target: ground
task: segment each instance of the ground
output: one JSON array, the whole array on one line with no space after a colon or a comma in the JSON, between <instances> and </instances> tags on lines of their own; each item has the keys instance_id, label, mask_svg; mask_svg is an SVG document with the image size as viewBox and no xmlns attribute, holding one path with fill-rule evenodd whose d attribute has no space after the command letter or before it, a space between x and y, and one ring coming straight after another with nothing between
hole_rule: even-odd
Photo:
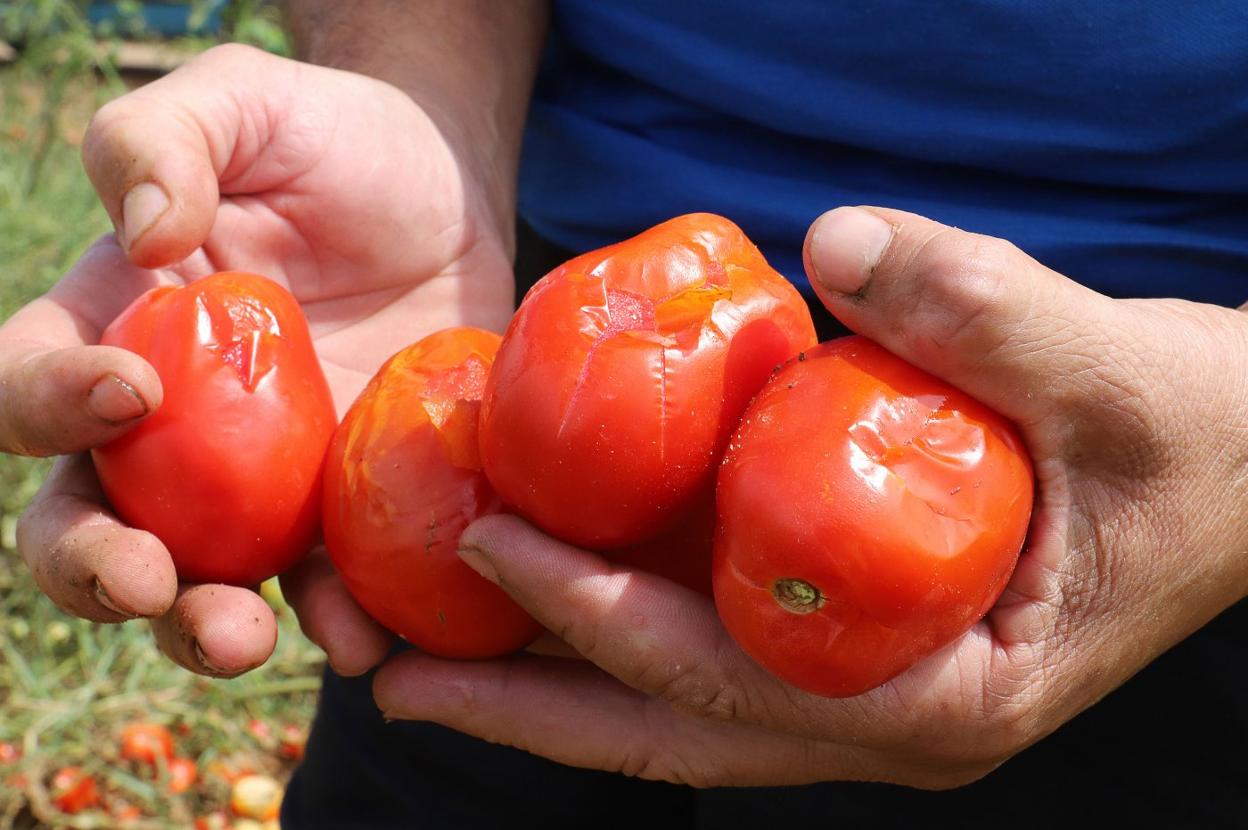
<instances>
[{"instance_id":1,"label":"ground","mask_svg":"<svg viewBox=\"0 0 1248 830\"><path fill-rule=\"evenodd\" d=\"M177 668L158 654L146 624L138 621L119 626L97 626L65 615L40 594L15 550L16 519L48 468L48 462L0 456L0 829L40 827L184 827L227 804L230 777L243 767L281 777L288 775L315 704L323 655L300 635L297 623L274 589L265 593L278 610L281 627L277 652L267 666L235 681L209 681ZM0 318L6 318L57 279L91 240L111 229L106 215L97 204L78 157L78 145L93 108L136 80L119 76L107 64L102 72L83 56L100 40L62 38L32 43L16 62L0 67ZM164 724L172 730L178 754L196 761L199 780L184 794L169 795L167 772L120 759L118 737L123 726L136 720ZM96 778L103 806L70 816L57 810L49 796L50 779L59 768L79 765ZM134 816L129 824L118 825L118 813Z\"/></svg>"}]
</instances>

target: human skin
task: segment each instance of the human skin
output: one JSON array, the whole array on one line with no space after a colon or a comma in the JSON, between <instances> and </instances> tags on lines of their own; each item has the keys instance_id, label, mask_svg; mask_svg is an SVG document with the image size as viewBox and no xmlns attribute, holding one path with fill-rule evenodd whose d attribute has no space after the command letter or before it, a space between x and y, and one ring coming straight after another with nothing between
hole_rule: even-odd
<instances>
[{"instance_id":1,"label":"human skin","mask_svg":"<svg viewBox=\"0 0 1248 830\"><path fill-rule=\"evenodd\" d=\"M291 289L307 318L340 415L386 357L427 333L457 324L502 330L513 309L514 184L523 120L546 22L542 3L437 2L410 4L371 0L345 13L337 2L292 3L295 28L328 35L302 38L301 50L310 60L363 69L385 79L299 63L236 45L214 48L168 76L112 102L97 112L84 139L83 162L117 231L94 244L49 293L20 310L0 329L0 451L32 455L63 455L18 525L18 546L40 586L63 610L102 623L149 616L162 651L191 671L231 677L265 662L275 643L277 625L269 607L250 589L178 583L168 552L152 534L126 527L109 511L85 450L117 437L161 404L161 384L153 369L135 354L95 344L105 326L144 290L221 270L258 271ZM383 660L392 639L348 597L322 550L284 576L283 588L309 636L324 648L340 674L359 674Z\"/></svg>"},{"instance_id":2,"label":"human skin","mask_svg":"<svg viewBox=\"0 0 1248 830\"><path fill-rule=\"evenodd\" d=\"M807 237L806 267L825 305L847 325L1015 420L1035 461L1037 500L1030 538L1006 591L985 619L958 640L877 689L851 699L825 699L788 686L751 662L724 631L709 599L659 578L616 566L545 536L514 516L478 519L461 537L461 556L587 659L529 656L463 665L412 653L394 658L375 675L374 696L387 717L427 720L566 763L698 786L798 784L826 780L876 780L939 789L972 782L1075 716L1248 592L1248 366L1248 315L1238 310L1174 300L1110 300L1042 266L1006 242L953 229L912 214L876 208L839 208L818 219Z\"/></svg>"}]
</instances>

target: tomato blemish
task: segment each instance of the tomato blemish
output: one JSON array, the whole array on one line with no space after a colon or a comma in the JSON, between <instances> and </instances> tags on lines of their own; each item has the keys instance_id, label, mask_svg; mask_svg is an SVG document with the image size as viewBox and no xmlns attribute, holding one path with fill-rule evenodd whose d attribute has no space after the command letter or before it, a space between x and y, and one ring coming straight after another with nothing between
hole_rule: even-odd
<instances>
[{"instance_id":1,"label":"tomato blemish","mask_svg":"<svg viewBox=\"0 0 1248 830\"><path fill-rule=\"evenodd\" d=\"M808 614L818 610L824 606L826 599L816 586L804 580L795 578L784 578L776 581L772 587L772 594L778 604L786 610L795 614Z\"/></svg>"}]
</instances>

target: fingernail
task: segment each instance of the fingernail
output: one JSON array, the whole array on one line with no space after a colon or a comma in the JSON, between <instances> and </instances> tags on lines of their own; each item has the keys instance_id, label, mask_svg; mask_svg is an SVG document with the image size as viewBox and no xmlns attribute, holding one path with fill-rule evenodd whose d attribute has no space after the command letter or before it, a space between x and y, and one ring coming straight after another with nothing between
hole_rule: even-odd
<instances>
[{"instance_id":1,"label":"fingernail","mask_svg":"<svg viewBox=\"0 0 1248 830\"><path fill-rule=\"evenodd\" d=\"M123 198L122 207L122 234L125 246L128 251L137 240L161 218L170 206L169 197L161 186L153 182L141 182L130 189Z\"/></svg>"},{"instance_id":2,"label":"fingernail","mask_svg":"<svg viewBox=\"0 0 1248 830\"><path fill-rule=\"evenodd\" d=\"M224 676L230 673L212 664L196 638L193 642L193 649L197 661L204 670L211 674Z\"/></svg>"},{"instance_id":3,"label":"fingernail","mask_svg":"<svg viewBox=\"0 0 1248 830\"><path fill-rule=\"evenodd\" d=\"M94 589L97 601L106 608L116 613L131 619L136 618L138 615L131 611L126 610L122 608L112 600L99 578L97 576L94 581Z\"/></svg>"},{"instance_id":4,"label":"fingernail","mask_svg":"<svg viewBox=\"0 0 1248 830\"><path fill-rule=\"evenodd\" d=\"M809 247L809 257L813 278L826 289L843 294L854 294L860 292L877 266L895 231L894 226L876 215L857 207L840 207L820 217L812 229Z\"/></svg>"},{"instance_id":5,"label":"fingernail","mask_svg":"<svg viewBox=\"0 0 1248 830\"><path fill-rule=\"evenodd\" d=\"M499 578L496 569L480 549L472 546L461 546L456 550L461 559L475 571L490 582L498 584Z\"/></svg>"},{"instance_id":6,"label":"fingernail","mask_svg":"<svg viewBox=\"0 0 1248 830\"><path fill-rule=\"evenodd\" d=\"M117 376L110 373L99 379L89 391L86 404L89 411L96 417L113 424L118 424L133 420L149 413L149 406L135 388Z\"/></svg>"}]
</instances>

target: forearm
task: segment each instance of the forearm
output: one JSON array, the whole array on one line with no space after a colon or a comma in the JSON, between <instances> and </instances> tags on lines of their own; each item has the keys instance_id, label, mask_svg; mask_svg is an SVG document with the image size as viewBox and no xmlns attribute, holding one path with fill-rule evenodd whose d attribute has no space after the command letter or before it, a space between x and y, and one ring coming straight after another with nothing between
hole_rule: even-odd
<instances>
[{"instance_id":1,"label":"forearm","mask_svg":"<svg viewBox=\"0 0 1248 830\"><path fill-rule=\"evenodd\" d=\"M514 223L515 183L524 121L548 21L547 0L425 0L421 2L377 0L343 3L332 0L285 0L286 15L300 60L365 74L385 81L405 91L427 112L471 169L476 171L505 239L510 242Z\"/></svg>"}]
</instances>

